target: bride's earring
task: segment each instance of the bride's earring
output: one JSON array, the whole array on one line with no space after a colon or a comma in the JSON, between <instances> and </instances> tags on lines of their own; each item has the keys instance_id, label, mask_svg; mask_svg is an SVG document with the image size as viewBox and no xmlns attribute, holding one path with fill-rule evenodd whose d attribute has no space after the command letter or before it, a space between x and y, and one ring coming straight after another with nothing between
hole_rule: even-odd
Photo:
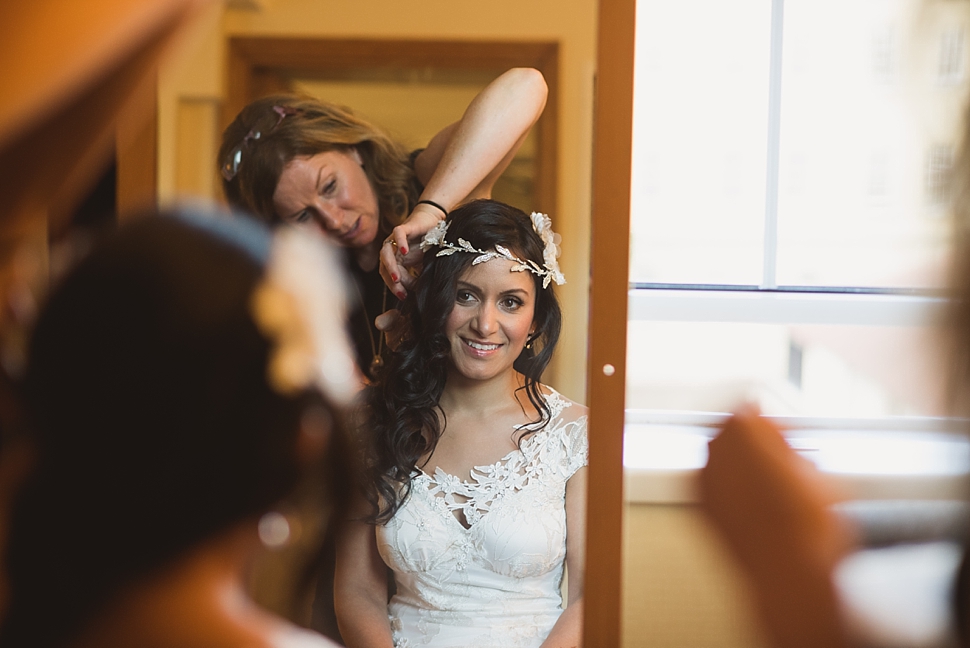
<instances>
[{"instance_id":1,"label":"bride's earring","mask_svg":"<svg viewBox=\"0 0 970 648\"><path fill-rule=\"evenodd\" d=\"M525 345L525 349L532 350L533 344L540 334L541 333L537 331L533 331L528 338Z\"/></svg>"}]
</instances>

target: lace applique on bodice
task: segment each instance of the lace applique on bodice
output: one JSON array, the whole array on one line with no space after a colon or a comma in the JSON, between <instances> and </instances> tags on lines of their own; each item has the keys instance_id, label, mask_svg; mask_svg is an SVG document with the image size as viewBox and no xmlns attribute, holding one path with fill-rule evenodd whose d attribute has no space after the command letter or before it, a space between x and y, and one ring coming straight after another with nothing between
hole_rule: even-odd
<instances>
[{"instance_id":1,"label":"lace applique on bodice","mask_svg":"<svg viewBox=\"0 0 970 648\"><path fill-rule=\"evenodd\" d=\"M566 537L565 502L566 481L587 462L586 418L580 408L552 390L545 398L552 416L547 426L523 439L519 448L492 465L473 468L470 481L436 470L433 476L421 472L414 477L410 495L389 523L377 527L378 548L385 562L394 570L397 592L388 607L396 648L431 647L536 647L542 642L561 612L562 602L559 590L562 579ZM463 514L466 526L454 515L456 510Z\"/></svg>"}]
</instances>

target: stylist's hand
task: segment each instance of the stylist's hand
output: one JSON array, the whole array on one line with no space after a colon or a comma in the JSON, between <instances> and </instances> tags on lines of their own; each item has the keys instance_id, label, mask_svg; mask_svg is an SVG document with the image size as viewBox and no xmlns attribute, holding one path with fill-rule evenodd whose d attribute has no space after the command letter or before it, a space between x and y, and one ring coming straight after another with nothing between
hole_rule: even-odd
<instances>
[{"instance_id":1,"label":"stylist's hand","mask_svg":"<svg viewBox=\"0 0 970 648\"><path fill-rule=\"evenodd\" d=\"M383 244L380 253L380 273L385 283L398 299L405 299L408 289L412 286L423 256L419 244L424 235L440 222L442 213L434 207L424 204L419 204L402 224L394 228Z\"/></svg>"},{"instance_id":2,"label":"stylist's hand","mask_svg":"<svg viewBox=\"0 0 970 648\"><path fill-rule=\"evenodd\" d=\"M401 314L399 310L395 309L391 309L383 313L375 318L375 326L385 337L386 344L391 351L396 351L402 342L408 337L409 329L409 319Z\"/></svg>"}]
</instances>

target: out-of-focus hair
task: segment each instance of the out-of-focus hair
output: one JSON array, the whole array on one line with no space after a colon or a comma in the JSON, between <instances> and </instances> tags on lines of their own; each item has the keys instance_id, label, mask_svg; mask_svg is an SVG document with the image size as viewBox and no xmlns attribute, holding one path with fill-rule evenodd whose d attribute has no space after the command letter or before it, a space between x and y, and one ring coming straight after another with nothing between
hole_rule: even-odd
<instances>
[{"instance_id":1,"label":"out-of-focus hair","mask_svg":"<svg viewBox=\"0 0 970 648\"><path fill-rule=\"evenodd\" d=\"M454 307L459 278L477 256L472 254L454 254L438 257L429 252L421 275L402 306L402 314L410 320L411 335L389 359L378 381L367 390L364 429L370 443L365 452L365 461L369 462L364 492L373 509L372 522L383 522L390 519L408 495L417 463L421 456L433 452L444 429L439 401L445 385L450 355L450 345L445 333L445 324ZM531 260L542 266L544 245L528 216L517 208L493 200L475 200L453 211L449 217L448 241L457 242L460 237L482 251L504 246L520 259ZM539 419L526 429L530 433L538 431L549 421L550 412L540 392L541 376L553 355L561 330L561 310L552 286L543 289L542 279L529 272L535 284L534 322L536 331L531 348L524 348L513 367L525 376L524 390L529 400L539 413Z\"/></svg>"},{"instance_id":2,"label":"out-of-focus hair","mask_svg":"<svg viewBox=\"0 0 970 648\"><path fill-rule=\"evenodd\" d=\"M943 355L946 359L948 400L951 413L966 416L970 410L970 105L965 110L963 122L963 138L957 158L951 171L948 188L952 199L951 233L952 237L948 281L948 303L942 342ZM970 646L970 557L966 552L954 584L952 607L960 646Z\"/></svg>"},{"instance_id":3,"label":"out-of-focus hair","mask_svg":"<svg viewBox=\"0 0 970 648\"><path fill-rule=\"evenodd\" d=\"M263 514L294 490L303 477L322 475L331 501L338 509L345 503L350 470L338 412L317 389L282 396L267 383L267 365L272 346L257 327L250 313L252 292L264 273L272 238L269 228L246 218L230 219L182 212L147 217L122 228L82 261L54 291L34 330L23 387L36 462L15 498L6 555L10 592L9 606L0 630L0 646L62 646L125 587L161 570L193 546L243 521ZM310 469L300 461L295 444L303 417L311 409L328 413L334 423L328 454Z\"/></svg>"},{"instance_id":4,"label":"out-of-focus hair","mask_svg":"<svg viewBox=\"0 0 970 648\"><path fill-rule=\"evenodd\" d=\"M230 181L223 180L224 193L230 204L255 214L268 222L280 220L273 206L273 196L285 165L296 157L310 156L329 151L347 152L355 148L363 161L363 168L377 197L382 231L388 231L407 217L420 192L409 159L408 152L379 128L357 116L349 109L306 96L294 95L275 95L259 99L246 106L225 130L219 153L220 165L234 148L242 142L260 120L272 114L274 107L287 107L291 113L258 139L244 144L237 173Z\"/></svg>"}]
</instances>

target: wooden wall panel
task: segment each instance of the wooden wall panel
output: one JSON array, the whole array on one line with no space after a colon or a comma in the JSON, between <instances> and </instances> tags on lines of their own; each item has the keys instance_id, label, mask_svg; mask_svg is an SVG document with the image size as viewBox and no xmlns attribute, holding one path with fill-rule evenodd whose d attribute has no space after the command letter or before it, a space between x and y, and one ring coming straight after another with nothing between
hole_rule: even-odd
<instances>
[{"instance_id":1,"label":"wooden wall panel","mask_svg":"<svg viewBox=\"0 0 970 648\"><path fill-rule=\"evenodd\" d=\"M157 198L157 121L158 117L157 98L157 71L147 76L125 110L119 116L116 131L117 189L116 204L119 222L140 211L155 205Z\"/></svg>"},{"instance_id":2,"label":"wooden wall panel","mask_svg":"<svg viewBox=\"0 0 970 648\"><path fill-rule=\"evenodd\" d=\"M220 179L215 162L219 145L217 139L220 106L217 100L210 98L180 98L177 109L176 144L176 170L175 187L177 195L207 198L214 198L221 195Z\"/></svg>"}]
</instances>

